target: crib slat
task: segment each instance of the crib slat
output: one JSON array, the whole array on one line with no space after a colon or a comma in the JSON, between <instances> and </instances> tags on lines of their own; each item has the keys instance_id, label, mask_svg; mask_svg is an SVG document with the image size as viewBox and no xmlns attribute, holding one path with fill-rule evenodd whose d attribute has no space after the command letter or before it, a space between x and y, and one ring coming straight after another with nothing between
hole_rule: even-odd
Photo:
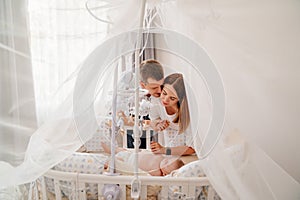
<instances>
[{"instance_id":1,"label":"crib slat","mask_svg":"<svg viewBox=\"0 0 300 200\"><path fill-rule=\"evenodd\" d=\"M142 185L141 188L141 198L142 200L145 199L146 200L147 198L147 185Z\"/></svg>"},{"instance_id":2,"label":"crib slat","mask_svg":"<svg viewBox=\"0 0 300 200\"><path fill-rule=\"evenodd\" d=\"M194 200L195 198L196 188L195 184L191 183L190 184L188 188L188 194L187 192L188 197L191 197L189 198L193 197Z\"/></svg>"},{"instance_id":3,"label":"crib slat","mask_svg":"<svg viewBox=\"0 0 300 200\"><path fill-rule=\"evenodd\" d=\"M41 186L42 198L43 200L47 200L47 196L46 187L45 178L43 177L41 177Z\"/></svg>"},{"instance_id":4,"label":"crib slat","mask_svg":"<svg viewBox=\"0 0 300 200\"><path fill-rule=\"evenodd\" d=\"M59 185L59 180L55 179L54 178L54 182L55 194L56 200L61 200L62 199L61 195L61 191Z\"/></svg>"},{"instance_id":5,"label":"crib slat","mask_svg":"<svg viewBox=\"0 0 300 200\"><path fill-rule=\"evenodd\" d=\"M100 183L99 182L97 186L98 188L98 199L102 199L103 197L102 191L104 184Z\"/></svg>"},{"instance_id":6,"label":"crib slat","mask_svg":"<svg viewBox=\"0 0 300 200\"><path fill-rule=\"evenodd\" d=\"M214 198L214 190L212 186L210 185L208 188L208 198L206 199L210 200L213 200Z\"/></svg>"},{"instance_id":7,"label":"crib slat","mask_svg":"<svg viewBox=\"0 0 300 200\"><path fill-rule=\"evenodd\" d=\"M78 192L79 196L78 194L80 200L86 200L87 199L86 196L86 190L85 183L83 182L79 182L78 185Z\"/></svg>"},{"instance_id":8,"label":"crib slat","mask_svg":"<svg viewBox=\"0 0 300 200\"><path fill-rule=\"evenodd\" d=\"M121 184L120 186L121 192L121 199L126 199L126 185L125 184Z\"/></svg>"},{"instance_id":9,"label":"crib slat","mask_svg":"<svg viewBox=\"0 0 300 200\"><path fill-rule=\"evenodd\" d=\"M78 199L76 195L77 195L76 186L76 184L73 180L71 183L71 190L70 199L78 200L76 199Z\"/></svg>"},{"instance_id":10,"label":"crib slat","mask_svg":"<svg viewBox=\"0 0 300 200\"><path fill-rule=\"evenodd\" d=\"M168 191L169 185L167 184L163 185L162 184L161 195L161 199L163 200L167 200L168 198Z\"/></svg>"},{"instance_id":11,"label":"crib slat","mask_svg":"<svg viewBox=\"0 0 300 200\"><path fill-rule=\"evenodd\" d=\"M28 200L32 200L33 193L32 195L33 184L31 182L29 188Z\"/></svg>"},{"instance_id":12,"label":"crib slat","mask_svg":"<svg viewBox=\"0 0 300 200\"><path fill-rule=\"evenodd\" d=\"M181 193L185 195L188 195L188 184L181 184Z\"/></svg>"},{"instance_id":13,"label":"crib slat","mask_svg":"<svg viewBox=\"0 0 300 200\"><path fill-rule=\"evenodd\" d=\"M39 195L38 188L37 179L34 183L34 187L35 197L36 200L39 200Z\"/></svg>"}]
</instances>

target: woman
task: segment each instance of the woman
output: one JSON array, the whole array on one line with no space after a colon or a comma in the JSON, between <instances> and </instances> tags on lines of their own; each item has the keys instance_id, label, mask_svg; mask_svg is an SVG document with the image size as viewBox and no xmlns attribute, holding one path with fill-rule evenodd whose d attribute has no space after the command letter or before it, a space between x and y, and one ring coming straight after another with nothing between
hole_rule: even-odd
<instances>
[{"instance_id":1,"label":"woman","mask_svg":"<svg viewBox=\"0 0 300 200\"><path fill-rule=\"evenodd\" d=\"M164 146L157 142L152 141L150 146L153 153L161 154L182 155L189 155L195 153L195 151L192 147L192 136L188 128L189 127L190 119L185 88L182 74L175 73L166 77L164 80L162 91L160 98L160 105L154 105L150 110L151 126L155 131L160 132L162 131L164 135Z\"/></svg>"}]
</instances>

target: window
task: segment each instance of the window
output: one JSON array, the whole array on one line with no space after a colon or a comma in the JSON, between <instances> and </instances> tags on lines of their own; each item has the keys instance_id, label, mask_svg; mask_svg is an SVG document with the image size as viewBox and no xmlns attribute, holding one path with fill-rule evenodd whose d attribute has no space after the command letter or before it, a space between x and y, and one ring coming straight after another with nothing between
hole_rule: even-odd
<instances>
[{"instance_id":1,"label":"window","mask_svg":"<svg viewBox=\"0 0 300 200\"><path fill-rule=\"evenodd\" d=\"M81 63L89 54L93 49L99 45L106 35L108 27L108 24L99 21L91 16L85 7L85 0L73 1L74 0L60 1L49 1L29 0L29 20L31 40L31 48L33 71L34 82L38 120L40 124L47 116L51 110L63 102L67 95L69 90L74 82L72 78L76 75L76 69L78 69Z\"/></svg>"}]
</instances>

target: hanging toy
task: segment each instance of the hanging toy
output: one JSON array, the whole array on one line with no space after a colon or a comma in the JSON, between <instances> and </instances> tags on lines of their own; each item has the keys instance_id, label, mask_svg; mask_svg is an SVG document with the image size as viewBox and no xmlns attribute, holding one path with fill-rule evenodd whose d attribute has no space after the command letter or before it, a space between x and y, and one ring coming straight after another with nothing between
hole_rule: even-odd
<instances>
[{"instance_id":1,"label":"hanging toy","mask_svg":"<svg viewBox=\"0 0 300 200\"><path fill-rule=\"evenodd\" d=\"M132 181L131 186L131 198L137 199L138 198L139 198L141 190L141 181L137 178L136 178Z\"/></svg>"},{"instance_id":2,"label":"hanging toy","mask_svg":"<svg viewBox=\"0 0 300 200\"><path fill-rule=\"evenodd\" d=\"M119 186L120 185L114 184L107 184L105 185L104 186L102 192L103 196L105 200L119 200L120 198L121 190Z\"/></svg>"}]
</instances>

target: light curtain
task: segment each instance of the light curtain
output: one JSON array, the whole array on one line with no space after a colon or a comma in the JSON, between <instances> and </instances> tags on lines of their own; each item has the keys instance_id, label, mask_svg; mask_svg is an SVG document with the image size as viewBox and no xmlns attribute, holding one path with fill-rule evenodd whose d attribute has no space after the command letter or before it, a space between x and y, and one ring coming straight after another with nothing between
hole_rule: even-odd
<instances>
[{"instance_id":1,"label":"light curtain","mask_svg":"<svg viewBox=\"0 0 300 200\"><path fill-rule=\"evenodd\" d=\"M0 157L1 159L13 165L19 165L23 160L25 151L31 135L37 127L34 90L29 39L29 30L27 22L27 16L25 11L27 6L26 1L9 1L5 0L0 2L0 28L1 32L0 39L0 62L1 66L0 71L0 93L1 91L0 100L0 150L1 148Z\"/></svg>"},{"instance_id":2,"label":"light curtain","mask_svg":"<svg viewBox=\"0 0 300 200\"><path fill-rule=\"evenodd\" d=\"M2 0L0 4L0 57L1 69L0 78L1 82L0 98L1 102L0 119L0 165L1 181L14 180L12 185L26 183L18 180L12 176L23 177L15 171L25 171L30 174L25 179L29 180L36 176L36 170L31 173L29 169L35 169L36 162L29 158L32 151L44 151L38 147L43 145L43 140L34 140L31 134L41 135L37 129L46 134L43 128L59 126L61 130L65 130L64 126L54 125L50 121L57 116L62 116L63 111L57 112L69 97L81 63L85 58L104 38L108 29L108 24L98 21L89 14L86 8L85 1L43 1L14 1ZM25 198L26 192L17 187L0 191L0 199L10 199ZM91 10L97 11L94 5L88 5ZM21 166L25 162L29 162L28 167ZM3 178L10 173L15 174L7 178ZM72 143L72 135L68 140ZM53 152L59 148L54 146ZM33 149L29 146L36 144ZM51 166L45 163L48 169ZM55 134L50 137L55 138ZM68 127L68 121L65 126Z\"/></svg>"},{"instance_id":3,"label":"light curtain","mask_svg":"<svg viewBox=\"0 0 300 200\"><path fill-rule=\"evenodd\" d=\"M32 66L30 50L29 29L27 22L28 17L26 11L27 5L27 1L16 1L4 0L0 2L0 167L1 172L5 172L9 168L18 166L24 161L25 153L31 136L37 127L36 112L34 90L34 86L32 74ZM23 189L21 192L21 188L16 188L12 187L4 190L0 189L0 199L18 199L25 194Z\"/></svg>"},{"instance_id":4,"label":"light curtain","mask_svg":"<svg viewBox=\"0 0 300 200\"><path fill-rule=\"evenodd\" d=\"M164 25L169 28L185 34L199 43L206 51L216 65L223 79L226 96L226 119L223 133L224 137L219 144L223 143L225 149L227 139L234 133L240 133L251 147L246 149L245 158L250 158L239 168L231 165L226 159L222 159L223 150L218 149L219 155L216 160L213 155L209 160L214 160L208 167L215 187L225 199L299 199L299 186L300 176L299 171L300 163L297 154L299 150L299 131L298 114L300 110L299 103L300 96L299 89L299 61L298 54L300 45L299 35L300 27L297 21L299 17L299 1L232 1L202 1L197 3L193 1L178 1L165 6L161 11L165 14ZM224 183L232 184L227 190ZM262 149L264 153L261 152L255 148ZM230 193L230 187L235 189Z\"/></svg>"}]
</instances>

